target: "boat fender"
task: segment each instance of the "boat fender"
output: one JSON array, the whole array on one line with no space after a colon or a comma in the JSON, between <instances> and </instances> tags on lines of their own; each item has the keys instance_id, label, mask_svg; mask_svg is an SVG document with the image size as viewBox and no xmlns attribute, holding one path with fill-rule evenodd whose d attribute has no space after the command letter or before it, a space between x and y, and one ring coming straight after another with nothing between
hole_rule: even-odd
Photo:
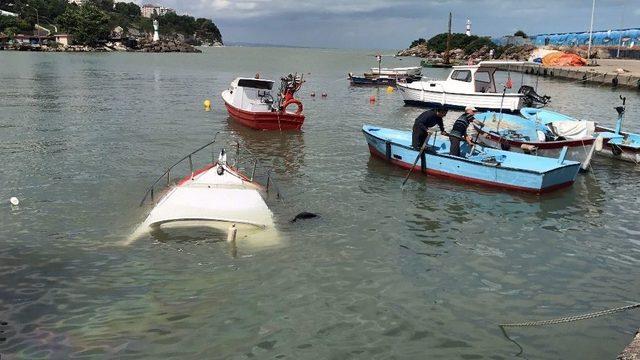
<instances>
[{"instance_id":1,"label":"boat fender","mask_svg":"<svg viewBox=\"0 0 640 360\"><path fill-rule=\"evenodd\" d=\"M299 115L301 114L303 110L303 106L301 102L299 100L295 99L290 99L284 103L283 108L282 106L283 111L286 111L287 107L292 104L293 104L297 105L297 109L295 113L295 115Z\"/></svg>"},{"instance_id":2,"label":"boat fender","mask_svg":"<svg viewBox=\"0 0 640 360\"><path fill-rule=\"evenodd\" d=\"M537 147L533 145L529 144L523 144L522 143L521 148L525 154L533 154L537 152Z\"/></svg>"},{"instance_id":3,"label":"boat fender","mask_svg":"<svg viewBox=\"0 0 640 360\"><path fill-rule=\"evenodd\" d=\"M510 144L501 142L500 145L501 149L505 151L509 151L511 147Z\"/></svg>"},{"instance_id":4,"label":"boat fender","mask_svg":"<svg viewBox=\"0 0 640 360\"><path fill-rule=\"evenodd\" d=\"M619 81L617 77L617 76L613 78L612 81L612 87L617 87L619 83Z\"/></svg>"},{"instance_id":5,"label":"boat fender","mask_svg":"<svg viewBox=\"0 0 640 360\"><path fill-rule=\"evenodd\" d=\"M604 142L603 137L602 135L598 135L595 141L595 150L598 151L602 151L603 149L603 144Z\"/></svg>"}]
</instances>

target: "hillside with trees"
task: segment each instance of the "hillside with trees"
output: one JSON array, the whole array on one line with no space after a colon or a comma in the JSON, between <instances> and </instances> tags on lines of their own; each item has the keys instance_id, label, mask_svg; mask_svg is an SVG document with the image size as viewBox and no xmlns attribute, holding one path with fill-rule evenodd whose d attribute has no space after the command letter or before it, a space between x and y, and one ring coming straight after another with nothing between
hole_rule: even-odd
<instances>
[{"instance_id":1,"label":"hillside with trees","mask_svg":"<svg viewBox=\"0 0 640 360\"><path fill-rule=\"evenodd\" d=\"M152 20L157 19L160 24L160 37L167 39L176 39L194 45L223 43L220 31L212 20L208 19L170 13L160 16L155 15L151 18L142 17L140 7L132 2L127 3L119 2L114 4L114 0L87 0L81 7L66 0L0 0L0 9L18 14L18 17L8 16L0 16L0 32L11 38L17 34L30 34L34 31L36 23L53 32L72 34L75 44L93 46L110 40L113 30L118 27L122 28L124 34L135 34L140 37L153 32Z\"/></svg>"}]
</instances>

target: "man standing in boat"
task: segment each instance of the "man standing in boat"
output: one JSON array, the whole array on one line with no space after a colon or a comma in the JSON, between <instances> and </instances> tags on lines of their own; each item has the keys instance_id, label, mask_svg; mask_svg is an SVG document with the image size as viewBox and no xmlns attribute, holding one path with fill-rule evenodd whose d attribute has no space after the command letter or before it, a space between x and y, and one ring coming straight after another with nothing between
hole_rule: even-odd
<instances>
[{"instance_id":1,"label":"man standing in boat","mask_svg":"<svg viewBox=\"0 0 640 360\"><path fill-rule=\"evenodd\" d=\"M474 116L477 111L478 110L474 107L470 105L465 108L465 112L455 121L451 131L450 131L449 135L451 147L450 148L450 155L460 156L460 142L464 140L471 146L472 145L472 141L471 137L467 134L467 129L472 122L477 121Z\"/></svg>"},{"instance_id":2,"label":"man standing in boat","mask_svg":"<svg viewBox=\"0 0 640 360\"><path fill-rule=\"evenodd\" d=\"M428 129L436 125L440 128L442 135L446 135L443 123L443 118L447 113L447 108L439 108L435 110L428 110L419 115L415 120L412 131L412 147L419 150L429 136Z\"/></svg>"}]
</instances>

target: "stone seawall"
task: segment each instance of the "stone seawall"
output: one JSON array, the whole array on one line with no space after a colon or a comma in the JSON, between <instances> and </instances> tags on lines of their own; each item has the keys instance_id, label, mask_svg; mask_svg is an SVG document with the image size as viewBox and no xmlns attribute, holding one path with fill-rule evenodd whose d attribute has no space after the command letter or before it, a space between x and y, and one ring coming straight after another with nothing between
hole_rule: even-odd
<instances>
[{"instance_id":1,"label":"stone seawall","mask_svg":"<svg viewBox=\"0 0 640 360\"><path fill-rule=\"evenodd\" d=\"M634 60L620 60L610 59L604 60L598 60L599 66L569 67L549 67L530 65L507 65L500 66L500 70L507 70L542 76L568 80L572 80L579 83L585 83L598 85L619 86L640 89L640 61Z\"/></svg>"}]
</instances>

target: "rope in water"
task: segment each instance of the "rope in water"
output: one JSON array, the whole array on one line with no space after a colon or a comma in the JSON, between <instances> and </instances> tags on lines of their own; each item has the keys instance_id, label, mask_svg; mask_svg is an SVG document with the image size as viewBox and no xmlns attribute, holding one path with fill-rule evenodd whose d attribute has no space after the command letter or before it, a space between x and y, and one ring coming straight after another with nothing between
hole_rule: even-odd
<instances>
[{"instance_id":1,"label":"rope in water","mask_svg":"<svg viewBox=\"0 0 640 360\"><path fill-rule=\"evenodd\" d=\"M579 315L569 316L560 318L545 320L524 322L518 323L513 323L499 324L500 327L525 327L538 326L551 325L571 322L590 319L595 318L602 316L624 311L637 308L640 308L640 303L636 303L634 304L628 305L610 309Z\"/></svg>"}]
</instances>

